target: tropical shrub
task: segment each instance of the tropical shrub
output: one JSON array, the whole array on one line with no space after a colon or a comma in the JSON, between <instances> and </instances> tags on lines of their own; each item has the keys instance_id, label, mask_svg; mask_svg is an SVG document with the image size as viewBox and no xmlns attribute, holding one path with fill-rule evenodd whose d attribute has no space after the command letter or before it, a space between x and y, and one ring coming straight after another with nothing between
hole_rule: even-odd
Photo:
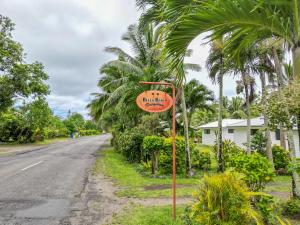
<instances>
[{"instance_id":1,"label":"tropical shrub","mask_svg":"<svg viewBox=\"0 0 300 225\"><path fill-rule=\"evenodd\" d=\"M183 218L190 224L209 225L236 225L261 224L261 218L258 212L254 210L251 204L251 198L254 194L249 189L243 179L243 175L235 172L228 172L227 172L210 176L204 176L195 195L195 201L190 210L187 210L188 215Z\"/></svg>"},{"instance_id":2,"label":"tropical shrub","mask_svg":"<svg viewBox=\"0 0 300 225\"><path fill-rule=\"evenodd\" d=\"M8 142L27 143L34 142L34 131L27 125L24 117L21 113L14 111L7 111L6 113L0 114L0 141L3 142Z\"/></svg>"},{"instance_id":3,"label":"tropical shrub","mask_svg":"<svg viewBox=\"0 0 300 225\"><path fill-rule=\"evenodd\" d=\"M211 165L211 153L210 149L207 148L203 149L199 147L195 146L197 147L192 148L191 154L192 162L193 167L200 169L204 169L206 170L210 169Z\"/></svg>"},{"instance_id":4,"label":"tropical shrub","mask_svg":"<svg viewBox=\"0 0 300 225\"><path fill-rule=\"evenodd\" d=\"M264 134L260 131L257 132L252 136L250 144L250 147L252 151L258 151L258 152L263 154L264 155L265 155L266 149L266 144L267 140Z\"/></svg>"},{"instance_id":5,"label":"tropical shrub","mask_svg":"<svg viewBox=\"0 0 300 225\"><path fill-rule=\"evenodd\" d=\"M278 215L281 215L281 208L277 202L275 202L274 197L266 194L266 195L257 196L255 199L255 207L260 213L263 219L264 223L264 224L273 225L278 225Z\"/></svg>"},{"instance_id":6,"label":"tropical shrub","mask_svg":"<svg viewBox=\"0 0 300 225\"><path fill-rule=\"evenodd\" d=\"M163 147L162 151L160 152L159 161L159 173L162 174L172 174L172 151L173 153L172 146L172 138L164 138ZM179 174L184 174L185 172L185 142L183 137L176 137L176 173Z\"/></svg>"},{"instance_id":7,"label":"tropical shrub","mask_svg":"<svg viewBox=\"0 0 300 225\"><path fill-rule=\"evenodd\" d=\"M130 162L139 162L143 159L142 146L143 140L145 136L144 131L139 128L135 127L135 128L125 130L124 132L118 134L115 140L114 139L116 150L118 151L125 156L126 159Z\"/></svg>"},{"instance_id":8,"label":"tropical shrub","mask_svg":"<svg viewBox=\"0 0 300 225\"><path fill-rule=\"evenodd\" d=\"M284 149L281 146L275 145L272 148L273 158L274 166L276 170L276 171L280 171L286 173L289 165L290 161L289 151Z\"/></svg>"},{"instance_id":9,"label":"tropical shrub","mask_svg":"<svg viewBox=\"0 0 300 225\"><path fill-rule=\"evenodd\" d=\"M261 190L265 187L266 183L270 182L272 179L274 175L271 164L269 162L267 158L263 156L258 153L253 153L250 155L243 153L239 153L241 154L232 155L228 161L227 165L230 169L240 173L243 173L245 175L244 179L246 183L247 183L251 190L256 191Z\"/></svg>"},{"instance_id":10,"label":"tropical shrub","mask_svg":"<svg viewBox=\"0 0 300 225\"><path fill-rule=\"evenodd\" d=\"M143 142L143 152L145 157L146 155L146 158L150 157L151 159L152 164L151 166L152 170L152 174L155 174L158 168L158 164L159 154L160 150L162 150L164 145L164 140L162 137L156 136L152 135L154 136L148 136L144 137Z\"/></svg>"},{"instance_id":11,"label":"tropical shrub","mask_svg":"<svg viewBox=\"0 0 300 225\"><path fill-rule=\"evenodd\" d=\"M285 203L282 205L283 209L283 214L291 217L298 217L299 219L300 215L300 200L296 199L291 199L289 200Z\"/></svg>"},{"instance_id":12,"label":"tropical shrub","mask_svg":"<svg viewBox=\"0 0 300 225\"><path fill-rule=\"evenodd\" d=\"M91 129L89 130L79 130L79 134L82 136L89 136L96 135L100 134L100 131L98 130Z\"/></svg>"},{"instance_id":13,"label":"tropical shrub","mask_svg":"<svg viewBox=\"0 0 300 225\"><path fill-rule=\"evenodd\" d=\"M226 165L227 161L228 162L232 155L236 155L244 152L244 150L235 144L233 141L229 140L224 140L223 142L222 149L223 155L223 159L225 163L225 167ZM217 154L217 147L216 144L213 148L215 155Z\"/></svg>"}]
</instances>

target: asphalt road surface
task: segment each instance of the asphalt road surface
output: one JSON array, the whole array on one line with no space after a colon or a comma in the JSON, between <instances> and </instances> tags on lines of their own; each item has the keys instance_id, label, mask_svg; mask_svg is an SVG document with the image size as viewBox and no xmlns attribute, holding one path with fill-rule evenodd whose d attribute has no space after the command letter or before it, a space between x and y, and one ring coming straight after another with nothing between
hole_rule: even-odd
<instances>
[{"instance_id":1,"label":"asphalt road surface","mask_svg":"<svg viewBox=\"0 0 300 225\"><path fill-rule=\"evenodd\" d=\"M12 156L0 157L0 225L66 225L70 224L67 219L70 215L74 203L83 190L87 179L88 174L95 158L95 152L108 142L110 135L103 135L92 137L85 137L78 139L52 144L41 149Z\"/></svg>"}]
</instances>

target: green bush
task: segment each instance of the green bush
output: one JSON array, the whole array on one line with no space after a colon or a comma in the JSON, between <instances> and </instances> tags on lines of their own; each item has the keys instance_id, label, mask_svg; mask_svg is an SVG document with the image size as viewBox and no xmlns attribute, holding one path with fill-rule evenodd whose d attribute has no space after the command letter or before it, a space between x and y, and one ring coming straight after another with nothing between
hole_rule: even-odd
<instances>
[{"instance_id":1,"label":"green bush","mask_svg":"<svg viewBox=\"0 0 300 225\"><path fill-rule=\"evenodd\" d=\"M162 137L156 136L152 135L154 136L148 136L144 137L143 142L143 151L144 155L146 158L150 157L151 159L152 164L151 166L152 170L152 174L155 174L158 168L158 163L159 153L163 148L164 140Z\"/></svg>"},{"instance_id":2,"label":"green bush","mask_svg":"<svg viewBox=\"0 0 300 225\"><path fill-rule=\"evenodd\" d=\"M164 139L163 148L161 152L160 151L159 162L159 170L160 174L172 174L172 138L166 138ZM183 137L177 137L176 140L176 173L179 174L184 174L185 172L185 142Z\"/></svg>"},{"instance_id":3,"label":"green bush","mask_svg":"<svg viewBox=\"0 0 300 225\"><path fill-rule=\"evenodd\" d=\"M244 152L244 150L238 146L233 142L230 140L224 140L222 144L222 154L225 165L225 167L227 162L228 162L232 155L236 155ZM213 150L217 158L217 148L216 144L213 148Z\"/></svg>"},{"instance_id":4,"label":"green bush","mask_svg":"<svg viewBox=\"0 0 300 225\"><path fill-rule=\"evenodd\" d=\"M88 130L79 130L79 134L82 136L89 136L96 135L100 134L100 131L98 130L90 129Z\"/></svg>"},{"instance_id":5,"label":"green bush","mask_svg":"<svg viewBox=\"0 0 300 225\"><path fill-rule=\"evenodd\" d=\"M282 205L283 209L283 214L291 217L299 217L300 215L300 200L295 199L291 199L289 200L285 203Z\"/></svg>"},{"instance_id":6,"label":"green bush","mask_svg":"<svg viewBox=\"0 0 300 225\"><path fill-rule=\"evenodd\" d=\"M207 170L210 169L211 165L211 151L208 149L201 149L201 148L197 146L193 148L191 148L191 155L193 168L194 167L198 169L203 169Z\"/></svg>"},{"instance_id":7,"label":"green bush","mask_svg":"<svg viewBox=\"0 0 300 225\"><path fill-rule=\"evenodd\" d=\"M272 148L273 158L274 166L277 172L278 171L285 171L286 174L288 167L288 166L290 162L289 152L281 147L282 146L274 145Z\"/></svg>"},{"instance_id":8,"label":"green bush","mask_svg":"<svg viewBox=\"0 0 300 225\"><path fill-rule=\"evenodd\" d=\"M243 175L233 172L226 172L224 173L218 174L211 176L204 176L195 195L195 202L190 209L187 209L188 215L183 217L187 224L212 225L240 225L261 224L261 218L258 212L253 209L251 203L251 198L253 197L254 193L250 191L243 179Z\"/></svg>"},{"instance_id":9,"label":"green bush","mask_svg":"<svg viewBox=\"0 0 300 225\"><path fill-rule=\"evenodd\" d=\"M265 155L266 150L266 146L267 140L263 133L260 131L256 132L251 138L250 147L252 151L257 151L262 154Z\"/></svg>"},{"instance_id":10,"label":"green bush","mask_svg":"<svg viewBox=\"0 0 300 225\"><path fill-rule=\"evenodd\" d=\"M271 165L266 157L263 156L258 153L253 153L250 155L243 153L239 153L241 154L231 155L231 156L227 164L228 168L237 172L242 173L245 175L244 179L250 188L255 191L261 190L265 187L266 183L270 182L272 179L274 175Z\"/></svg>"},{"instance_id":11,"label":"green bush","mask_svg":"<svg viewBox=\"0 0 300 225\"><path fill-rule=\"evenodd\" d=\"M13 111L9 111L7 112L2 114L2 116L0 113L0 141L9 143L10 142L25 143L29 143L34 142L34 132L31 128L31 127L27 125L25 120L22 114L18 112Z\"/></svg>"},{"instance_id":12,"label":"green bush","mask_svg":"<svg viewBox=\"0 0 300 225\"><path fill-rule=\"evenodd\" d=\"M262 216L264 223L264 224L273 225L278 225L278 215L281 215L281 209L280 205L276 202L275 201L273 196L269 195L263 195L261 196L257 196L255 199L255 208L259 211Z\"/></svg>"},{"instance_id":13,"label":"green bush","mask_svg":"<svg viewBox=\"0 0 300 225\"><path fill-rule=\"evenodd\" d=\"M125 130L125 131L116 135L114 142L116 150L125 156L126 159L130 162L138 162L142 161L143 157L142 149L142 145L144 137L146 136L142 129L136 127L134 128Z\"/></svg>"}]
</instances>

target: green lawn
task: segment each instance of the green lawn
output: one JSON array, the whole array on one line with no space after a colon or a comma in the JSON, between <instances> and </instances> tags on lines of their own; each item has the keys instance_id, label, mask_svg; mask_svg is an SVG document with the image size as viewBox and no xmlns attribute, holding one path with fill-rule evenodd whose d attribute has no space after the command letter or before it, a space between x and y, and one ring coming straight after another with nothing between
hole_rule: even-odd
<instances>
[{"instance_id":1,"label":"green lawn","mask_svg":"<svg viewBox=\"0 0 300 225\"><path fill-rule=\"evenodd\" d=\"M133 205L135 206L128 207L123 213L116 215L113 219L109 224L115 225L119 224L126 225L182 225L182 223L180 219L181 215L183 212L185 207L181 206L177 207L177 220L173 222L172 215L172 207L170 206L161 206L149 207L137 206Z\"/></svg>"},{"instance_id":2,"label":"green lawn","mask_svg":"<svg viewBox=\"0 0 300 225\"><path fill-rule=\"evenodd\" d=\"M108 150L98 152L100 155L97 159L94 168L94 173L103 173L107 176L112 177L118 185L122 186L122 190L115 193L119 196L134 197L142 198L157 197L167 197L171 196L171 191L172 177L156 178L146 177L137 172L135 165L127 163L122 156L111 149ZM177 192L177 196L191 196L197 185L199 181L199 177L203 175L199 174L197 177L191 178L178 177L177 180L178 187Z\"/></svg>"},{"instance_id":3,"label":"green lawn","mask_svg":"<svg viewBox=\"0 0 300 225\"><path fill-rule=\"evenodd\" d=\"M139 173L136 165L128 163L121 155L111 149L108 149L103 151L99 151L97 159L93 170L94 174L102 173L109 177L111 177L120 188L120 189L116 194L121 197L146 198L170 197L172 193L171 185L172 181L172 177L158 178L153 178L148 176L144 176ZM133 207L126 209L124 213L115 216L112 224L141 225L160 224L181 224L179 220L175 223L171 220L171 206L144 207L135 205ZM269 183L264 191L274 195L278 200L285 201L289 198L291 182L290 176L276 176L273 181ZM177 182L178 187L177 192L177 197L192 197L193 192L196 190L199 179L204 175L200 173L195 177L192 178L178 177ZM178 215L182 214L184 207L179 205L178 211ZM299 221L292 221L292 224L300 225ZM213 173L214 169L210 172Z\"/></svg>"},{"instance_id":4,"label":"green lawn","mask_svg":"<svg viewBox=\"0 0 300 225\"><path fill-rule=\"evenodd\" d=\"M137 166L133 164L128 163L122 156L111 149L107 150L98 152L99 156L96 161L94 168L94 173L102 173L114 179L114 180L122 189L115 194L121 197L149 198L154 197L167 197L171 196L172 192L171 186L172 182L172 177L158 178L152 178L148 176L142 176L137 170ZM284 200L288 197L290 193L291 181L289 176L276 176L274 181L268 184L265 191L275 195L277 197ZM203 176L203 173L198 173L194 178L177 177L177 197L191 197L196 188L200 178ZM213 170L209 173L213 173L216 170ZM213 168L215 168L214 163L213 161Z\"/></svg>"}]
</instances>

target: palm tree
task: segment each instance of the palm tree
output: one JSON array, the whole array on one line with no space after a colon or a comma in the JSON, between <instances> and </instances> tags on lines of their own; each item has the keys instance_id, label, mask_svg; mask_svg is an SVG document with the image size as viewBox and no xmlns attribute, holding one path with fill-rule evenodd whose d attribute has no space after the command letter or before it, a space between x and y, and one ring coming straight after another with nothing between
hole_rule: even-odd
<instances>
[{"instance_id":1,"label":"palm tree","mask_svg":"<svg viewBox=\"0 0 300 225\"><path fill-rule=\"evenodd\" d=\"M228 108L230 115L231 118L236 119L241 119L246 117L245 111L243 110L244 106L244 99L242 97L236 96L238 97L232 97L230 103L229 107Z\"/></svg>"},{"instance_id":2,"label":"palm tree","mask_svg":"<svg viewBox=\"0 0 300 225\"><path fill-rule=\"evenodd\" d=\"M250 107L251 103L254 99L254 93L255 79L248 74L243 71L241 74L241 80L236 81L237 85L236 91L237 89L237 94L244 92L245 94L246 104L245 102L246 107L247 127L247 153L250 154L251 154L250 142L251 140L251 114Z\"/></svg>"},{"instance_id":3,"label":"palm tree","mask_svg":"<svg viewBox=\"0 0 300 225\"><path fill-rule=\"evenodd\" d=\"M293 75L295 79L300 77L300 24L299 11L300 3L298 0L282 1L269 1L265 0L261 1L248 0L232 1L221 1L208 0L199 3L191 12L184 15L177 21L169 35L167 43L167 47L170 55L178 60L183 60L185 51L190 42L201 33L211 31L207 36L214 39L222 37L225 35L229 37L226 43L226 47L236 40L243 36L243 39L237 47L234 54L237 54L246 47L252 46L266 39L276 37L285 41L287 45L292 50L293 66ZM291 157L295 160L295 151L292 133L288 130L288 137L290 145ZM298 176L294 171L293 176L293 182L297 183ZM297 196L300 197L300 191L298 191ZM171 7L169 11L175 11ZM294 193L297 193L295 186Z\"/></svg>"},{"instance_id":4,"label":"palm tree","mask_svg":"<svg viewBox=\"0 0 300 225\"><path fill-rule=\"evenodd\" d=\"M172 7L178 7L178 11L176 13L168 14L168 15L164 13L165 9L165 5L163 1L157 0L136 0L137 6L143 10L142 16L140 18L140 29L144 29L146 27L150 24L159 24L161 27L161 34L164 38L168 32L169 28L168 24L177 20L178 12L184 12L185 5L180 4L178 5L175 1L171 3ZM174 74L177 81L177 88L181 94L180 94L182 106L184 127L185 146L186 154L186 166L188 174L192 175L191 166L190 152L189 141L189 122L186 109L184 85L184 81L186 76L187 69L197 70L196 71L200 70L200 66L193 64L185 64L182 62L175 63L170 56L165 55L164 59L170 63L170 73ZM188 50L185 52L185 56L189 56L192 52Z\"/></svg>"},{"instance_id":5,"label":"palm tree","mask_svg":"<svg viewBox=\"0 0 300 225\"><path fill-rule=\"evenodd\" d=\"M188 121L189 121L188 125L190 128L190 124L192 113L197 109L205 109L211 111L212 111L211 105L208 103L214 101L214 97L213 92L208 89L205 85L201 84L198 80L194 79L192 79L184 85L184 89L186 104Z\"/></svg>"},{"instance_id":6,"label":"palm tree","mask_svg":"<svg viewBox=\"0 0 300 225\"><path fill-rule=\"evenodd\" d=\"M219 96L218 119L218 123L217 144L217 155L218 167L218 171L223 172L224 170L224 164L222 150L223 141L222 136L222 130L223 102L223 77L225 73L225 67L223 49L223 39L219 39L212 42L211 45L210 53L207 60L206 65L207 68L209 72L209 76L214 83L218 82L219 88Z\"/></svg>"},{"instance_id":7,"label":"palm tree","mask_svg":"<svg viewBox=\"0 0 300 225\"><path fill-rule=\"evenodd\" d=\"M150 26L146 29L141 30L135 25L130 25L127 33L123 35L122 39L130 44L134 52L134 56L132 56L121 49L116 47L106 47L106 51L117 55L118 59L107 63L101 67L100 72L104 75L99 81L98 86L102 89L103 93L97 93L89 106L91 112L95 119L99 119L103 111L112 107L116 109L121 109L129 115L135 115L132 117L137 118L137 114L144 113L134 104L132 104L140 93L152 87L138 84L141 81L159 81L172 78L168 71L168 67L160 58L160 51L157 47L158 43L160 43L159 36L152 26Z\"/></svg>"}]
</instances>

